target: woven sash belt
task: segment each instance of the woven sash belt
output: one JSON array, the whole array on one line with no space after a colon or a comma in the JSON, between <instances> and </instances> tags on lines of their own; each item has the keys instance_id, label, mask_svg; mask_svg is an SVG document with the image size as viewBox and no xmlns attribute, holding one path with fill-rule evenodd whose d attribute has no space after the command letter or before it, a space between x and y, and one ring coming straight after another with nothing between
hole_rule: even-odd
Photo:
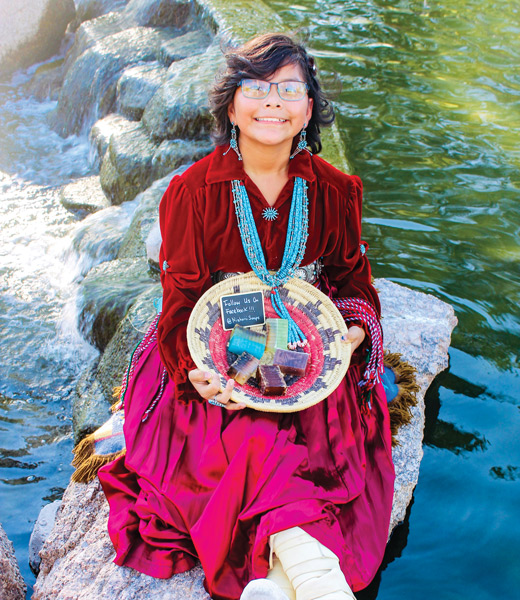
<instances>
[{"instance_id":1,"label":"woven sash belt","mask_svg":"<svg viewBox=\"0 0 520 600\"><path fill-rule=\"evenodd\" d=\"M313 285L318 279L323 267L321 259L316 260L308 265L300 266L295 272L295 276ZM211 274L213 285L231 277L243 274L243 272L233 272L215 271L217 272Z\"/></svg>"}]
</instances>

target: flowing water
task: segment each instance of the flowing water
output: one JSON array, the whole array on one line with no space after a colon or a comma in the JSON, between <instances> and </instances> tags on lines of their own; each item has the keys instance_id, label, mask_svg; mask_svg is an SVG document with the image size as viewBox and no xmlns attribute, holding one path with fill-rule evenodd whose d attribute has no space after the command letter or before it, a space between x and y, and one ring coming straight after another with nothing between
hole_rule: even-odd
<instances>
[{"instance_id":1,"label":"flowing water","mask_svg":"<svg viewBox=\"0 0 520 600\"><path fill-rule=\"evenodd\" d=\"M55 106L55 102L40 102L24 97L21 86L31 73L17 74L11 82L0 86L0 338L0 520L8 536L13 542L22 573L30 588L34 578L28 567L28 541L34 522L42 506L62 496L71 474L72 423L70 398L79 374L98 353L77 334L75 296L76 257L71 244L77 221L73 214L61 206L58 186L90 172L88 143L86 139L73 137L63 140L47 126L47 118Z\"/></svg>"},{"instance_id":2,"label":"flowing water","mask_svg":"<svg viewBox=\"0 0 520 600\"><path fill-rule=\"evenodd\" d=\"M289 26L309 32L309 47L320 58L325 78L333 88L343 85L335 101L340 129L353 172L361 176L365 185L364 236L369 242L374 274L435 295L454 306L460 323L454 333L450 368L438 378L428 393L424 456L418 484L406 522L394 533L380 575L360 599L515 599L520 588L520 564L518 556L520 489L520 450L516 433L520 424L519 330L520 126L520 10L516 0L404 1L299 0L298 4L268 0ZM71 421L70 395L83 365L95 359L96 353L76 335L74 303L75 289L71 237L79 222L59 204L59 186L92 171L86 139L57 137L46 123L54 104L24 98L21 75L0 87L0 282L2 293L0 300L0 521L14 543L23 574L30 585L34 580L27 567L27 545L34 520L42 505L60 496L70 477Z\"/></svg>"}]
</instances>

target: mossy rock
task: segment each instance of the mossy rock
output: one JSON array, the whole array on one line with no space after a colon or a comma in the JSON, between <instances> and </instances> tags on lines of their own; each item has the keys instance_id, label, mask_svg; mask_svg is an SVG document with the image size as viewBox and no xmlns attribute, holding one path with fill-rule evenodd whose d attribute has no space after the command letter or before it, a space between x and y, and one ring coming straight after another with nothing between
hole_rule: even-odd
<instances>
[{"instance_id":1,"label":"mossy rock","mask_svg":"<svg viewBox=\"0 0 520 600\"><path fill-rule=\"evenodd\" d=\"M103 263L92 269L81 283L78 296L79 310L79 329L83 336L101 351L105 349L121 321L140 294L149 288L153 282L149 274L148 265L146 259L121 259Z\"/></svg>"},{"instance_id":2,"label":"mossy rock","mask_svg":"<svg viewBox=\"0 0 520 600\"><path fill-rule=\"evenodd\" d=\"M117 205L133 199L140 192L144 190L150 185L152 178L152 160L158 146L151 141L141 123L129 121L125 123L119 120L121 130L111 136L108 147L102 162L100 174L101 186L112 204Z\"/></svg>"},{"instance_id":3,"label":"mossy rock","mask_svg":"<svg viewBox=\"0 0 520 600\"><path fill-rule=\"evenodd\" d=\"M212 125L212 118L209 111L209 104L208 93L214 81L216 69L223 64L223 57L219 47L213 43L204 54L188 58L174 63L170 66L166 80L146 106L142 120L152 139L158 141L181 138L196 139L207 138Z\"/></svg>"},{"instance_id":4,"label":"mossy rock","mask_svg":"<svg viewBox=\"0 0 520 600\"><path fill-rule=\"evenodd\" d=\"M155 300L162 298L162 289L160 283L155 283L137 297L124 319L120 322L115 333L108 344L96 370L96 378L100 385L106 401L112 403L113 388L121 384L122 377L128 366L132 351L144 336L157 313Z\"/></svg>"}]
</instances>

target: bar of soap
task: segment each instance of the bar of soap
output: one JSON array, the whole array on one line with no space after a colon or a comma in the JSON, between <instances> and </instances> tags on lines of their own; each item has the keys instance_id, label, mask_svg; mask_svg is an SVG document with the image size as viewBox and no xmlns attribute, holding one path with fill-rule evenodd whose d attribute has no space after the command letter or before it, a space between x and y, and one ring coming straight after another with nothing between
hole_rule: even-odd
<instances>
[{"instance_id":1,"label":"bar of soap","mask_svg":"<svg viewBox=\"0 0 520 600\"><path fill-rule=\"evenodd\" d=\"M273 364L278 366L283 374L299 376L300 377L304 376L309 356L306 352L299 352L288 350L276 349L273 361Z\"/></svg>"},{"instance_id":2,"label":"bar of soap","mask_svg":"<svg viewBox=\"0 0 520 600\"><path fill-rule=\"evenodd\" d=\"M257 378L262 395L281 395L286 394L287 386L279 367L270 365L259 365L257 372Z\"/></svg>"},{"instance_id":3,"label":"bar of soap","mask_svg":"<svg viewBox=\"0 0 520 600\"><path fill-rule=\"evenodd\" d=\"M273 365L273 362L275 350L274 349L270 349L266 347L266 349L263 354L260 360L260 365Z\"/></svg>"},{"instance_id":4,"label":"bar of soap","mask_svg":"<svg viewBox=\"0 0 520 600\"><path fill-rule=\"evenodd\" d=\"M265 333L251 330L239 325L235 325L228 343L228 350L231 352L239 355L245 352L259 359L261 358L265 350L267 337Z\"/></svg>"},{"instance_id":5,"label":"bar of soap","mask_svg":"<svg viewBox=\"0 0 520 600\"><path fill-rule=\"evenodd\" d=\"M266 349L274 350L278 348L281 349L287 349L288 337L288 322L286 319L276 318L266 318L267 332Z\"/></svg>"},{"instance_id":6,"label":"bar of soap","mask_svg":"<svg viewBox=\"0 0 520 600\"><path fill-rule=\"evenodd\" d=\"M231 364L227 372L227 375L232 378L238 383L242 385L247 382L250 377L254 375L259 365L259 359L244 351L237 359L236 361Z\"/></svg>"}]
</instances>

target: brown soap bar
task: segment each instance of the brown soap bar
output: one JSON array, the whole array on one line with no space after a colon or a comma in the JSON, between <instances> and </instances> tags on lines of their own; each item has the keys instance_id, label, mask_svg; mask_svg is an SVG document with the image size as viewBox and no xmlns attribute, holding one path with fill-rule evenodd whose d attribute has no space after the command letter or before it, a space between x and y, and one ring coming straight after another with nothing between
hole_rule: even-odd
<instances>
[{"instance_id":1,"label":"brown soap bar","mask_svg":"<svg viewBox=\"0 0 520 600\"><path fill-rule=\"evenodd\" d=\"M276 349L273 361L273 364L278 366L283 374L299 376L300 377L304 376L309 356L306 352L299 352L288 350Z\"/></svg>"},{"instance_id":2,"label":"brown soap bar","mask_svg":"<svg viewBox=\"0 0 520 600\"><path fill-rule=\"evenodd\" d=\"M253 376L259 365L259 359L245 352L239 356L235 362L231 364L227 372L227 375L234 379L238 383L242 385L252 376Z\"/></svg>"},{"instance_id":3,"label":"brown soap bar","mask_svg":"<svg viewBox=\"0 0 520 600\"><path fill-rule=\"evenodd\" d=\"M259 365L257 372L257 379L259 383L260 389L263 395L282 395L286 393L287 387L281 371L280 371L279 367L270 365Z\"/></svg>"}]
</instances>

